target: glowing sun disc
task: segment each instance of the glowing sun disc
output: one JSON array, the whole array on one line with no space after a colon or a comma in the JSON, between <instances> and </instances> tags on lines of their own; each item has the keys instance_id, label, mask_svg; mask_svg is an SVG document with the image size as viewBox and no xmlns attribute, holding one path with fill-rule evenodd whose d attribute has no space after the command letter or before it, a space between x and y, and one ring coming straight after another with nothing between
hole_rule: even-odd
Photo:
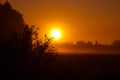
<instances>
[{"instance_id":1,"label":"glowing sun disc","mask_svg":"<svg viewBox=\"0 0 120 80\"><path fill-rule=\"evenodd\" d=\"M59 39L61 37L61 33L60 30L55 29L55 31L54 29L51 33L51 36L55 39Z\"/></svg>"}]
</instances>

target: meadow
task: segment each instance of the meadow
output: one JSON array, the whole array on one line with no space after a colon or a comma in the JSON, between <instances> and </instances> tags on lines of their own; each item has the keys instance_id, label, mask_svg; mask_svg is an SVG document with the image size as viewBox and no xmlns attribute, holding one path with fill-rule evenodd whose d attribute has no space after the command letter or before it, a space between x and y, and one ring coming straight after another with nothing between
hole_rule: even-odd
<instances>
[{"instance_id":1,"label":"meadow","mask_svg":"<svg viewBox=\"0 0 120 80\"><path fill-rule=\"evenodd\" d=\"M105 54L87 54L81 53L83 54L78 54L72 53L74 54L63 54L59 55L54 64L52 69L51 69L54 73L57 79L58 80L110 80L108 79L116 80L120 79L119 77L120 75L120 54L107 54L109 53Z\"/></svg>"}]
</instances>

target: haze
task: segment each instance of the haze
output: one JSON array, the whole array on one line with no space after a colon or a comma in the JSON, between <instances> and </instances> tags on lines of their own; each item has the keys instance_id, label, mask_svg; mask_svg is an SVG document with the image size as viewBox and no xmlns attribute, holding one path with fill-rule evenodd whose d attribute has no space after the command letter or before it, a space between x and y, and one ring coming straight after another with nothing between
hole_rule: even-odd
<instances>
[{"instance_id":1,"label":"haze","mask_svg":"<svg viewBox=\"0 0 120 80\"><path fill-rule=\"evenodd\" d=\"M120 27L120 1L118 0L9 0L13 6L15 8L21 12L24 16L26 23L33 25L39 26L41 31L42 31L41 34L42 34L46 33L50 31L49 29L53 28L55 26L61 28L64 35L62 37L61 42L70 41L68 42L80 40L89 41L96 41L96 40L103 43L109 43L113 41L113 40L120 39L120 31L119 33Z\"/></svg>"}]
</instances>

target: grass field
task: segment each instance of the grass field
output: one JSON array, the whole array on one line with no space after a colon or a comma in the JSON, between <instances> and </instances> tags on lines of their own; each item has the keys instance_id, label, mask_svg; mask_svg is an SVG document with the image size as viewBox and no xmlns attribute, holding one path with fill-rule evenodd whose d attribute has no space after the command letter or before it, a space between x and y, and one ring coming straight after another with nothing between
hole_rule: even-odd
<instances>
[{"instance_id":1,"label":"grass field","mask_svg":"<svg viewBox=\"0 0 120 80\"><path fill-rule=\"evenodd\" d=\"M47 64L40 65L42 64L36 64L32 66L28 66L28 65L23 68L20 65L19 68L20 68L18 72L16 71L15 71L13 75L11 72L13 68L9 69L11 70L10 73L6 73L4 70L8 69L9 68L3 69L1 67L1 70L3 70L4 74L3 72L2 75L6 75L7 77L7 74L11 76L9 78L17 78L14 80L120 80L120 54L102 54L91 54L93 53L85 54L78 54L74 53L72 54L61 54L54 59L52 63L45 65ZM16 70L18 69L14 69ZM4 78L6 78L5 76ZM15 73L16 72L18 73Z\"/></svg>"},{"instance_id":2,"label":"grass field","mask_svg":"<svg viewBox=\"0 0 120 80\"><path fill-rule=\"evenodd\" d=\"M55 66L54 64L52 69L51 69L54 73L57 78L57 79L62 80L110 80L108 79L116 80L120 79L120 54L113 54L115 53L111 54L76 54L72 53L74 54L62 54L59 56L58 57L55 62Z\"/></svg>"}]
</instances>

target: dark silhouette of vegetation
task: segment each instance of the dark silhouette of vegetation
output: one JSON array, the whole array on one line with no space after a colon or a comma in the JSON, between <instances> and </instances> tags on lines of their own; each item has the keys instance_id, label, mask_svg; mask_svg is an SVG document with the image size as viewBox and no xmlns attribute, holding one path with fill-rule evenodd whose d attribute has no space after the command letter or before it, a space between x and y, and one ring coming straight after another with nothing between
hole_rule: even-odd
<instances>
[{"instance_id":1,"label":"dark silhouette of vegetation","mask_svg":"<svg viewBox=\"0 0 120 80\"><path fill-rule=\"evenodd\" d=\"M92 41L86 41L88 42L82 41L78 41L75 43L71 43L67 42L63 43L59 43L55 44L58 48L60 48L64 49L63 54L64 52L67 53L65 52L72 53L76 52L79 53L114 53L112 52L117 53L119 53L120 51L120 40L116 40L114 41L110 44L101 44L101 43L97 41L93 43Z\"/></svg>"},{"instance_id":2,"label":"dark silhouette of vegetation","mask_svg":"<svg viewBox=\"0 0 120 80\"><path fill-rule=\"evenodd\" d=\"M115 47L120 48L120 40L115 40L112 45Z\"/></svg>"},{"instance_id":3,"label":"dark silhouette of vegetation","mask_svg":"<svg viewBox=\"0 0 120 80\"><path fill-rule=\"evenodd\" d=\"M34 26L32 26L26 25L22 16L19 12L12 8L9 2L8 1L4 2L6 3L0 4L0 33L0 60L2 66L1 67L1 73L2 75L4 71L5 72L5 76L10 75L10 77L23 78L23 76L29 79L31 79L40 76L41 79L46 76L47 77L51 75L45 75L48 73L49 69L48 69L53 61L55 61L55 56L56 58L57 53L54 47L52 47L50 43L51 41L52 40L48 38L46 34L44 40L40 39L39 40L38 32L38 28L37 28ZM47 73L45 74L43 76L43 73ZM27 77L28 76L30 77Z\"/></svg>"},{"instance_id":4,"label":"dark silhouette of vegetation","mask_svg":"<svg viewBox=\"0 0 120 80\"><path fill-rule=\"evenodd\" d=\"M10 40L10 38L14 32L20 32L22 28L25 24L22 14L16 10L12 8L11 4L7 1L5 3L1 4L0 5L0 39L1 37L0 41L0 45L1 47L3 43L4 44L9 38Z\"/></svg>"}]
</instances>

